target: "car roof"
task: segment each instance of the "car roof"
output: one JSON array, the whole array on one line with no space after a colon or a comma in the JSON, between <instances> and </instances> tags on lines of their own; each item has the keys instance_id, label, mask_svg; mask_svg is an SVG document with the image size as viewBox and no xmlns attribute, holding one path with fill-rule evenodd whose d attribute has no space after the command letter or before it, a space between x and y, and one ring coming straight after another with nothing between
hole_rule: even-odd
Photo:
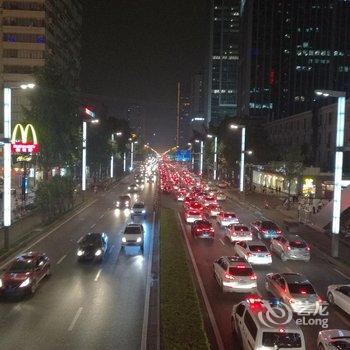
<instances>
[{"instance_id":1,"label":"car roof","mask_svg":"<svg viewBox=\"0 0 350 350\"><path fill-rule=\"evenodd\" d=\"M145 203L141 201L137 201L139 202L135 202L134 205L134 206L137 205L145 205Z\"/></svg>"},{"instance_id":2,"label":"car roof","mask_svg":"<svg viewBox=\"0 0 350 350\"><path fill-rule=\"evenodd\" d=\"M288 241L300 241L305 242L305 240L300 236L296 234L289 234L285 235L285 236Z\"/></svg>"},{"instance_id":3,"label":"car roof","mask_svg":"<svg viewBox=\"0 0 350 350\"><path fill-rule=\"evenodd\" d=\"M266 244L260 240L253 240L249 241L244 242L249 246L257 245L261 246L265 246L266 248Z\"/></svg>"},{"instance_id":4,"label":"car roof","mask_svg":"<svg viewBox=\"0 0 350 350\"><path fill-rule=\"evenodd\" d=\"M128 195L122 195L118 197L121 199L130 199L130 196Z\"/></svg>"},{"instance_id":5,"label":"car roof","mask_svg":"<svg viewBox=\"0 0 350 350\"><path fill-rule=\"evenodd\" d=\"M298 273L282 273L281 276L285 279L287 283L310 283L308 279L302 275Z\"/></svg>"},{"instance_id":6,"label":"car roof","mask_svg":"<svg viewBox=\"0 0 350 350\"><path fill-rule=\"evenodd\" d=\"M247 267L250 267L250 264L243 258L236 255L232 256L223 256L222 258L226 260L229 264L231 266L235 266L236 263L242 263L246 264Z\"/></svg>"},{"instance_id":7,"label":"car roof","mask_svg":"<svg viewBox=\"0 0 350 350\"><path fill-rule=\"evenodd\" d=\"M134 223L130 223L125 226L127 227L136 227L143 228L143 225L142 224Z\"/></svg>"}]
</instances>

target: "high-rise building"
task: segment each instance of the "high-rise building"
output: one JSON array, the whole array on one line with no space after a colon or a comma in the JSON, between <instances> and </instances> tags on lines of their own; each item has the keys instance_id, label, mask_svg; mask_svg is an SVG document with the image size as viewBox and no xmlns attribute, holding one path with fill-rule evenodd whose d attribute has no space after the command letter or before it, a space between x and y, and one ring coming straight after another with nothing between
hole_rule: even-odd
<instances>
[{"instance_id":1,"label":"high-rise building","mask_svg":"<svg viewBox=\"0 0 350 350\"><path fill-rule=\"evenodd\" d=\"M212 0L210 39L209 61L208 72L208 83L206 119L207 124L218 125L226 117L236 116L237 108L238 72L239 48L240 0Z\"/></svg>"},{"instance_id":2,"label":"high-rise building","mask_svg":"<svg viewBox=\"0 0 350 350\"><path fill-rule=\"evenodd\" d=\"M20 83L33 81L33 74L36 69L44 65L46 59L53 56L62 67L65 74L62 78L77 88L79 82L82 14L82 6L80 0L2 0L0 18L1 22L0 55L0 82L1 86L7 85L11 86ZM14 91L13 98L13 119L21 119L21 105L27 105L28 101L20 91Z\"/></svg>"},{"instance_id":3,"label":"high-rise building","mask_svg":"<svg viewBox=\"0 0 350 350\"><path fill-rule=\"evenodd\" d=\"M350 43L348 39L350 32L350 2L342 0L283 0L245 0L241 10L242 41L241 46L239 102L239 115L274 120L312 109L315 101L314 89L325 89L341 90L350 93Z\"/></svg>"},{"instance_id":4,"label":"high-rise building","mask_svg":"<svg viewBox=\"0 0 350 350\"><path fill-rule=\"evenodd\" d=\"M189 141L190 136L191 138L191 126L190 128L191 120L191 98L184 92L182 92L180 96L179 122L179 146L184 148Z\"/></svg>"}]
</instances>

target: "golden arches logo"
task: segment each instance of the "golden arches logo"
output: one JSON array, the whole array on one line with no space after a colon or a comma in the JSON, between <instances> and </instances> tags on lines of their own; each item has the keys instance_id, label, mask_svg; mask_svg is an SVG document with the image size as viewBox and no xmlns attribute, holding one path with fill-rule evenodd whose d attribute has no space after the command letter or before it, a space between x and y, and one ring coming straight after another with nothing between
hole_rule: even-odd
<instances>
[{"instance_id":1,"label":"golden arches logo","mask_svg":"<svg viewBox=\"0 0 350 350\"><path fill-rule=\"evenodd\" d=\"M36 153L39 151L39 147L38 143L37 136L35 129L32 124L27 124L24 128L22 124L16 124L13 130L11 142L12 146L12 153ZM18 134L20 134L20 138L18 138ZM30 135L31 137L32 140L30 140Z\"/></svg>"}]
</instances>

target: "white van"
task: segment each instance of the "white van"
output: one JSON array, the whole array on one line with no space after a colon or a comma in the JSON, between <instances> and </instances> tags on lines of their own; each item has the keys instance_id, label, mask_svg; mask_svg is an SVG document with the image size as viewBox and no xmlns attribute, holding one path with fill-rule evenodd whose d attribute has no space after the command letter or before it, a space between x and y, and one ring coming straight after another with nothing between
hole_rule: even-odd
<instances>
[{"instance_id":1,"label":"white van","mask_svg":"<svg viewBox=\"0 0 350 350\"><path fill-rule=\"evenodd\" d=\"M262 300L256 297L251 297L234 306L231 315L231 326L233 332L241 342L243 350L271 350L288 348L288 350L306 350L304 335L302 331L293 319L287 320L281 320L281 324L276 323L270 324L266 321L268 319L264 315L268 310Z\"/></svg>"}]
</instances>

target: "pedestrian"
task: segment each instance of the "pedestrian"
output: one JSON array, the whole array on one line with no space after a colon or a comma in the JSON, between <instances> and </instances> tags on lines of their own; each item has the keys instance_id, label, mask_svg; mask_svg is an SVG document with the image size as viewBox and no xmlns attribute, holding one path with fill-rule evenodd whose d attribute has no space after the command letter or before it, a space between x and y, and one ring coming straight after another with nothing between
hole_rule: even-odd
<instances>
[{"instance_id":1,"label":"pedestrian","mask_svg":"<svg viewBox=\"0 0 350 350\"><path fill-rule=\"evenodd\" d=\"M322 209L323 205L321 200L319 200L317 207L317 212L318 212Z\"/></svg>"}]
</instances>

